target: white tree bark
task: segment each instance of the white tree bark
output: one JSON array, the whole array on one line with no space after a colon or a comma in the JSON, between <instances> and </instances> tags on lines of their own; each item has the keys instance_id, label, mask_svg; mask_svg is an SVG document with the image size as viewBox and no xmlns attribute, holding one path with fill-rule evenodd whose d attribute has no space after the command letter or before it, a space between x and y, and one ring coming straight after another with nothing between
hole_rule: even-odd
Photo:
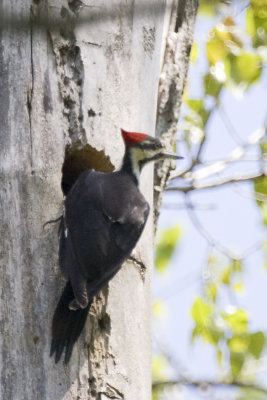
<instances>
[{"instance_id":1,"label":"white tree bark","mask_svg":"<svg viewBox=\"0 0 267 400\"><path fill-rule=\"evenodd\" d=\"M156 130L156 136L161 138L167 147L173 147L176 137L176 133L178 129L178 123L182 101L182 97L187 77L191 47L193 42L194 28L198 5L198 0L167 0L170 6L165 14L166 21L164 28L165 45L162 52L162 65L159 86ZM166 160L156 166L154 180L154 223L156 227L161 205L163 193L168 181L170 171L175 168L175 163ZM177 150L179 153L179 148L177 145Z\"/></svg>"},{"instance_id":2,"label":"white tree bark","mask_svg":"<svg viewBox=\"0 0 267 400\"><path fill-rule=\"evenodd\" d=\"M109 399L146 400L150 399L151 339L150 331L151 299L151 273L153 257L152 214L134 254L135 260L127 263L93 304L85 331L75 348L69 365L56 364L49 357L52 315L64 284L57 262L57 225L50 225L43 230L43 223L60 215L62 206L61 177L62 165L64 184L71 184L81 169L92 168L108 171L119 165L123 152L123 145L118 128L154 134L155 130L157 99L164 20L166 5L164 0L155 0L142 8L142 0L89 0L82 2L78 0L2 0L0 7L3 22L0 40L0 155L0 205L1 209L0 230L1 244L0 248L1 286L0 342L1 400L39 399L46 400L56 399L105 400ZM141 188L150 203L152 199L153 171L148 167L143 173ZM55 25L46 29L43 20L50 17L65 24L58 30ZM11 13L16 14L19 24L12 23ZM92 11L95 18L85 22ZM39 27L33 22L40 17Z\"/></svg>"}]
</instances>

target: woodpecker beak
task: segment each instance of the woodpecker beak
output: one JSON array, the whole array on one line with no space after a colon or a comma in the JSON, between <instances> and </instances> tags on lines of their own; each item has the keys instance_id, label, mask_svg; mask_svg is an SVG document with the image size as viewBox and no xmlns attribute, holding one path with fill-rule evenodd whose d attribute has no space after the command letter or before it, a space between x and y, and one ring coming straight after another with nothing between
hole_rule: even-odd
<instances>
[{"instance_id":1,"label":"woodpecker beak","mask_svg":"<svg viewBox=\"0 0 267 400\"><path fill-rule=\"evenodd\" d=\"M176 155L175 153L167 152L163 152L165 153L161 153L157 156L160 156L161 159L172 159L176 160L180 159L184 159L184 157Z\"/></svg>"},{"instance_id":2,"label":"woodpecker beak","mask_svg":"<svg viewBox=\"0 0 267 400\"><path fill-rule=\"evenodd\" d=\"M158 161L166 159L171 159L175 160L182 159L184 158L181 156L179 156L174 153L169 152L165 151L167 152L161 152L157 154L153 157L152 156L151 161Z\"/></svg>"}]
</instances>

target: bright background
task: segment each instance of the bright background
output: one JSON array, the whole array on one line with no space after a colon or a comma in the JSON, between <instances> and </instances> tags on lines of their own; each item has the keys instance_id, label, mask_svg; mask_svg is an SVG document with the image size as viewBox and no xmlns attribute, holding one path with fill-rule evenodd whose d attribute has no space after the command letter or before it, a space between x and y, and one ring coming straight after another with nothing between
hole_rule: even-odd
<instances>
[{"instance_id":1,"label":"bright background","mask_svg":"<svg viewBox=\"0 0 267 400\"><path fill-rule=\"evenodd\" d=\"M192 345L192 334L194 323L190 311L196 297L203 294L205 282L207 278L207 261L212 248L221 265L227 265L228 259L220 250L243 258L242 287L238 291L222 290L218 301L225 310L231 311L231 307L243 308L248 314L250 332L261 331L267 336L267 281L266 252L261 244L266 240L266 228L263 223L261 210L255 200L253 182L244 182L195 192L190 195L191 202L195 205L193 221L186 207L183 192L169 192L165 194L162 210L159 220L159 234L178 224L180 228L180 235L175 250L168 266L163 272L155 271L154 282L155 315L154 320L154 363L155 369L161 370L161 380L178 379L185 376L191 380L218 380L226 377L228 366L223 363L220 367L217 360L217 351L213 346L197 337ZM263 68L260 80L252 85L243 93L236 88L223 90L220 96L220 101L223 111L218 110L213 112L205 131L206 139L201 160L207 162L226 159L258 129L264 127L267 119L267 71ZM246 2L241 1L224 8L216 15L199 15L196 23L195 34L197 45L197 58L190 66L187 98L203 98L201 78L208 70L206 46L210 31L226 16L231 15L237 25L246 30ZM236 399L241 394L236 390L220 388L204 391L190 387L181 386L165 391L160 399L176 399L195 400L204 398L217 399ZM237 172L242 174L258 172L260 163L257 159L260 155L259 143L249 147L247 154L250 161L238 161L223 173L225 178ZM252 367L242 372L242 379L246 379L267 388L267 355L264 349L259 360L251 361ZM178 133L178 154L185 156L184 160L178 162L176 173L183 170L189 165L187 148L183 141L184 137L181 129ZM182 110L182 115L186 116L186 106ZM217 245L212 246L206 236ZM263 399L267 397L256 397Z\"/></svg>"}]
</instances>

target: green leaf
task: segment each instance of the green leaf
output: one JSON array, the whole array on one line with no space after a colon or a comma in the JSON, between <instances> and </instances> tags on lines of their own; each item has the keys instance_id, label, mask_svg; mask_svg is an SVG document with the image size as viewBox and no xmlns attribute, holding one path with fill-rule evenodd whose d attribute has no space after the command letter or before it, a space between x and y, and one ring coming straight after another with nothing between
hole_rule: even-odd
<instances>
[{"instance_id":1,"label":"green leaf","mask_svg":"<svg viewBox=\"0 0 267 400\"><path fill-rule=\"evenodd\" d=\"M195 326L193 329L191 338L191 342L193 343L196 337L201 335L201 331L198 326Z\"/></svg>"},{"instance_id":2,"label":"green leaf","mask_svg":"<svg viewBox=\"0 0 267 400\"><path fill-rule=\"evenodd\" d=\"M255 359L259 359L265 344L265 338L263 332L259 331L251 334L249 333L237 334L239 335L233 335L227 342L229 348L231 352L236 353L243 353L246 358L250 353Z\"/></svg>"},{"instance_id":3,"label":"green leaf","mask_svg":"<svg viewBox=\"0 0 267 400\"><path fill-rule=\"evenodd\" d=\"M232 52L236 53L236 51L241 49L243 46L238 34L238 30L232 17L228 15L223 22L217 25L215 29L210 32L210 40L206 44L206 49L207 55L210 65L214 65L218 62L223 62Z\"/></svg>"},{"instance_id":4,"label":"green leaf","mask_svg":"<svg viewBox=\"0 0 267 400\"><path fill-rule=\"evenodd\" d=\"M267 8L267 5L266 0L250 0L250 3L252 7L254 7L260 11L260 10L264 10L264 8Z\"/></svg>"},{"instance_id":5,"label":"green leaf","mask_svg":"<svg viewBox=\"0 0 267 400\"><path fill-rule=\"evenodd\" d=\"M207 297L209 298L213 301L217 300L216 299L217 293L217 288L215 284L213 283L209 283L211 284L206 285L205 290Z\"/></svg>"},{"instance_id":6,"label":"green leaf","mask_svg":"<svg viewBox=\"0 0 267 400\"><path fill-rule=\"evenodd\" d=\"M158 388L154 389L156 388L152 388L152 400L160 400L161 396L162 391L163 393L163 388L158 389L160 388Z\"/></svg>"},{"instance_id":7,"label":"green leaf","mask_svg":"<svg viewBox=\"0 0 267 400\"><path fill-rule=\"evenodd\" d=\"M198 113L203 109L204 105L204 100L202 99L188 99L187 102L186 102L189 107L193 110Z\"/></svg>"},{"instance_id":8,"label":"green leaf","mask_svg":"<svg viewBox=\"0 0 267 400\"><path fill-rule=\"evenodd\" d=\"M215 321L212 315L213 308L205 301L201 297L197 297L191 309L191 315L195 321L196 325L194 328L192 335L192 342L196 336L201 336L203 340L204 340L218 347L219 340L223 337L223 333L222 329L215 324Z\"/></svg>"},{"instance_id":9,"label":"green leaf","mask_svg":"<svg viewBox=\"0 0 267 400\"><path fill-rule=\"evenodd\" d=\"M191 111L193 112L189 112L185 117L186 125L187 130L189 131L195 127L199 127L202 131L203 124L202 117L201 119L200 115L195 112Z\"/></svg>"},{"instance_id":10,"label":"green leaf","mask_svg":"<svg viewBox=\"0 0 267 400\"><path fill-rule=\"evenodd\" d=\"M266 240L263 244L264 258L265 258L264 265L267 270L267 242Z\"/></svg>"},{"instance_id":11,"label":"green leaf","mask_svg":"<svg viewBox=\"0 0 267 400\"><path fill-rule=\"evenodd\" d=\"M219 348L217 351L217 361L220 366L222 362L222 352Z\"/></svg>"},{"instance_id":12,"label":"green leaf","mask_svg":"<svg viewBox=\"0 0 267 400\"><path fill-rule=\"evenodd\" d=\"M178 240L180 236L180 226L176 226L162 233L159 241L156 247L156 251L155 264L158 271L163 272L166 268L170 261L172 255L174 251Z\"/></svg>"},{"instance_id":13,"label":"green leaf","mask_svg":"<svg viewBox=\"0 0 267 400\"><path fill-rule=\"evenodd\" d=\"M257 82L261 76L262 68L262 60L260 56L256 53L251 53L245 52L240 55L234 56L231 57L231 77L235 84L245 83L247 87L253 83Z\"/></svg>"},{"instance_id":14,"label":"green leaf","mask_svg":"<svg viewBox=\"0 0 267 400\"><path fill-rule=\"evenodd\" d=\"M230 314L227 314L223 313L222 316L232 330L236 335L240 334L247 333L248 329L247 327L248 321L247 313L243 310L242 309L238 309L238 310Z\"/></svg>"},{"instance_id":15,"label":"green leaf","mask_svg":"<svg viewBox=\"0 0 267 400\"><path fill-rule=\"evenodd\" d=\"M249 388L242 389L240 387L240 391L242 392L242 395L237 398L236 400L266 400L266 395L263 393L262 393L255 389L247 389Z\"/></svg>"},{"instance_id":16,"label":"green leaf","mask_svg":"<svg viewBox=\"0 0 267 400\"><path fill-rule=\"evenodd\" d=\"M237 259L234 259L233 262L233 266L232 264L233 271L241 272L242 270L242 261Z\"/></svg>"},{"instance_id":17,"label":"green leaf","mask_svg":"<svg viewBox=\"0 0 267 400\"><path fill-rule=\"evenodd\" d=\"M227 79L228 81L231 77L231 71L232 55L228 57L223 61L224 67L224 71ZM227 84L227 81L226 82Z\"/></svg>"},{"instance_id":18,"label":"green leaf","mask_svg":"<svg viewBox=\"0 0 267 400\"><path fill-rule=\"evenodd\" d=\"M190 60L191 62L195 62L197 58L198 54L198 47L196 42L194 41L192 46L190 56Z\"/></svg>"},{"instance_id":19,"label":"green leaf","mask_svg":"<svg viewBox=\"0 0 267 400\"><path fill-rule=\"evenodd\" d=\"M259 331L258 332L251 334L250 333L250 337L249 348L248 349L255 359L259 359L265 344L265 337L263 333L264 332Z\"/></svg>"},{"instance_id":20,"label":"green leaf","mask_svg":"<svg viewBox=\"0 0 267 400\"><path fill-rule=\"evenodd\" d=\"M263 220L263 222L266 226L267 224L267 203L262 203L261 208Z\"/></svg>"},{"instance_id":21,"label":"green leaf","mask_svg":"<svg viewBox=\"0 0 267 400\"><path fill-rule=\"evenodd\" d=\"M222 83L217 80L214 76L213 74L209 73L205 75L203 79L204 79L204 86L205 94L208 95L218 98L219 95L222 88Z\"/></svg>"},{"instance_id":22,"label":"green leaf","mask_svg":"<svg viewBox=\"0 0 267 400\"><path fill-rule=\"evenodd\" d=\"M201 326L205 326L209 321L212 310L212 307L200 297L197 297L191 309L191 315L197 324Z\"/></svg>"},{"instance_id":23,"label":"green leaf","mask_svg":"<svg viewBox=\"0 0 267 400\"><path fill-rule=\"evenodd\" d=\"M247 9L246 18L246 28L248 32L252 39L252 43L254 48L258 48L258 47L267 45L267 3L261 0L257 5L255 1L251 1L251 6Z\"/></svg>"},{"instance_id":24,"label":"green leaf","mask_svg":"<svg viewBox=\"0 0 267 400\"><path fill-rule=\"evenodd\" d=\"M232 272L232 266L230 266L225 269L224 270L222 274L222 278L221 279L222 283L229 285Z\"/></svg>"},{"instance_id":25,"label":"green leaf","mask_svg":"<svg viewBox=\"0 0 267 400\"><path fill-rule=\"evenodd\" d=\"M254 180L254 186L255 192L262 194L267 196L267 176L263 176L265 177L259 178Z\"/></svg>"},{"instance_id":26,"label":"green leaf","mask_svg":"<svg viewBox=\"0 0 267 400\"><path fill-rule=\"evenodd\" d=\"M202 127L203 124L202 119L198 114L193 111L188 113L184 119L184 121L180 126L180 128L184 131L185 141L189 149L195 144L197 143L199 144L203 139L205 135L204 133L204 129Z\"/></svg>"},{"instance_id":27,"label":"green leaf","mask_svg":"<svg viewBox=\"0 0 267 400\"><path fill-rule=\"evenodd\" d=\"M238 293L242 293L244 289L243 287L243 283L242 282L238 282L236 283L231 286L234 291Z\"/></svg>"},{"instance_id":28,"label":"green leaf","mask_svg":"<svg viewBox=\"0 0 267 400\"><path fill-rule=\"evenodd\" d=\"M157 300L159 301L154 301L153 304L153 312L156 317L161 317L165 315L166 311L165 303L162 303L164 302Z\"/></svg>"},{"instance_id":29,"label":"green leaf","mask_svg":"<svg viewBox=\"0 0 267 400\"><path fill-rule=\"evenodd\" d=\"M264 143L264 141L260 143L261 152L263 155L267 154L267 142L265 141Z\"/></svg>"},{"instance_id":30,"label":"green leaf","mask_svg":"<svg viewBox=\"0 0 267 400\"><path fill-rule=\"evenodd\" d=\"M250 335L248 334L244 334L242 335L235 335L230 339L227 342L229 348L232 352L237 353L243 353L247 351L249 347L250 339Z\"/></svg>"},{"instance_id":31,"label":"green leaf","mask_svg":"<svg viewBox=\"0 0 267 400\"><path fill-rule=\"evenodd\" d=\"M242 353L230 352L230 359L231 371L233 379L235 379L239 376L245 361L245 357L244 353Z\"/></svg>"},{"instance_id":32,"label":"green leaf","mask_svg":"<svg viewBox=\"0 0 267 400\"><path fill-rule=\"evenodd\" d=\"M209 117L210 113L205 109L204 104L204 100L202 99L187 99L186 103L193 113L191 113L191 119L192 123L194 121L196 126L198 126L203 129Z\"/></svg>"},{"instance_id":33,"label":"green leaf","mask_svg":"<svg viewBox=\"0 0 267 400\"><path fill-rule=\"evenodd\" d=\"M247 9L246 18L246 29L250 36L253 37L255 36L257 32L257 28L255 18L254 10L250 7Z\"/></svg>"},{"instance_id":34,"label":"green leaf","mask_svg":"<svg viewBox=\"0 0 267 400\"><path fill-rule=\"evenodd\" d=\"M217 8L219 4L219 0L213 0L212 2L209 0L200 0L199 4L199 8L198 13L209 17L212 17L216 15L216 8Z\"/></svg>"},{"instance_id":35,"label":"green leaf","mask_svg":"<svg viewBox=\"0 0 267 400\"><path fill-rule=\"evenodd\" d=\"M267 198L267 176L262 177L264 178L259 178L254 180L254 187L255 193L263 196L264 199L265 195ZM257 204L258 204L261 210L264 224L267 225L267 203L263 201L257 200Z\"/></svg>"},{"instance_id":36,"label":"green leaf","mask_svg":"<svg viewBox=\"0 0 267 400\"><path fill-rule=\"evenodd\" d=\"M166 360L166 358L161 355L157 355L152 357L152 380L154 381L158 381L166 379L167 374L168 364Z\"/></svg>"},{"instance_id":37,"label":"green leaf","mask_svg":"<svg viewBox=\"0 0 267 400\"><path fill-rule=\"evenodd\" d=\"M224 60L224 58L228 55L229 51L228 47L226 46L225 42L219 34L218 36L218 31L215 29L211 34L211 38L206 44L206 51L208 59L210 65L214 65L218 62Z\"/></svg>"}]
</instances>

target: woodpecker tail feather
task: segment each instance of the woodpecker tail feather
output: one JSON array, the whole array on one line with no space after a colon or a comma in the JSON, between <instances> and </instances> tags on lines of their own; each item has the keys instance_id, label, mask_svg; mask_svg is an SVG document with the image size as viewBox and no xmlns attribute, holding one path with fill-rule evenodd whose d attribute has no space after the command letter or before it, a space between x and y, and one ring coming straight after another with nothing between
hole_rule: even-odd
<instances>
[{"instance_id":1,"label":"woodpecker tail feather","mask_svg":"<svg viewBox=\"0 0 267 400\"><path fill-rule=\"evenodd\" d=\"M50 353L50 358L55 352L55 364L59 361L65 348L65 354L64 361L67 365L70 359L74 345L81 333L85 324L91 303L90 301L86 308L73 311L69 309L69 303L74 300L74 296L70 281L68 281L64 289L53 316L52 329L52 339Z\"/></svg>"}]
</instances>

